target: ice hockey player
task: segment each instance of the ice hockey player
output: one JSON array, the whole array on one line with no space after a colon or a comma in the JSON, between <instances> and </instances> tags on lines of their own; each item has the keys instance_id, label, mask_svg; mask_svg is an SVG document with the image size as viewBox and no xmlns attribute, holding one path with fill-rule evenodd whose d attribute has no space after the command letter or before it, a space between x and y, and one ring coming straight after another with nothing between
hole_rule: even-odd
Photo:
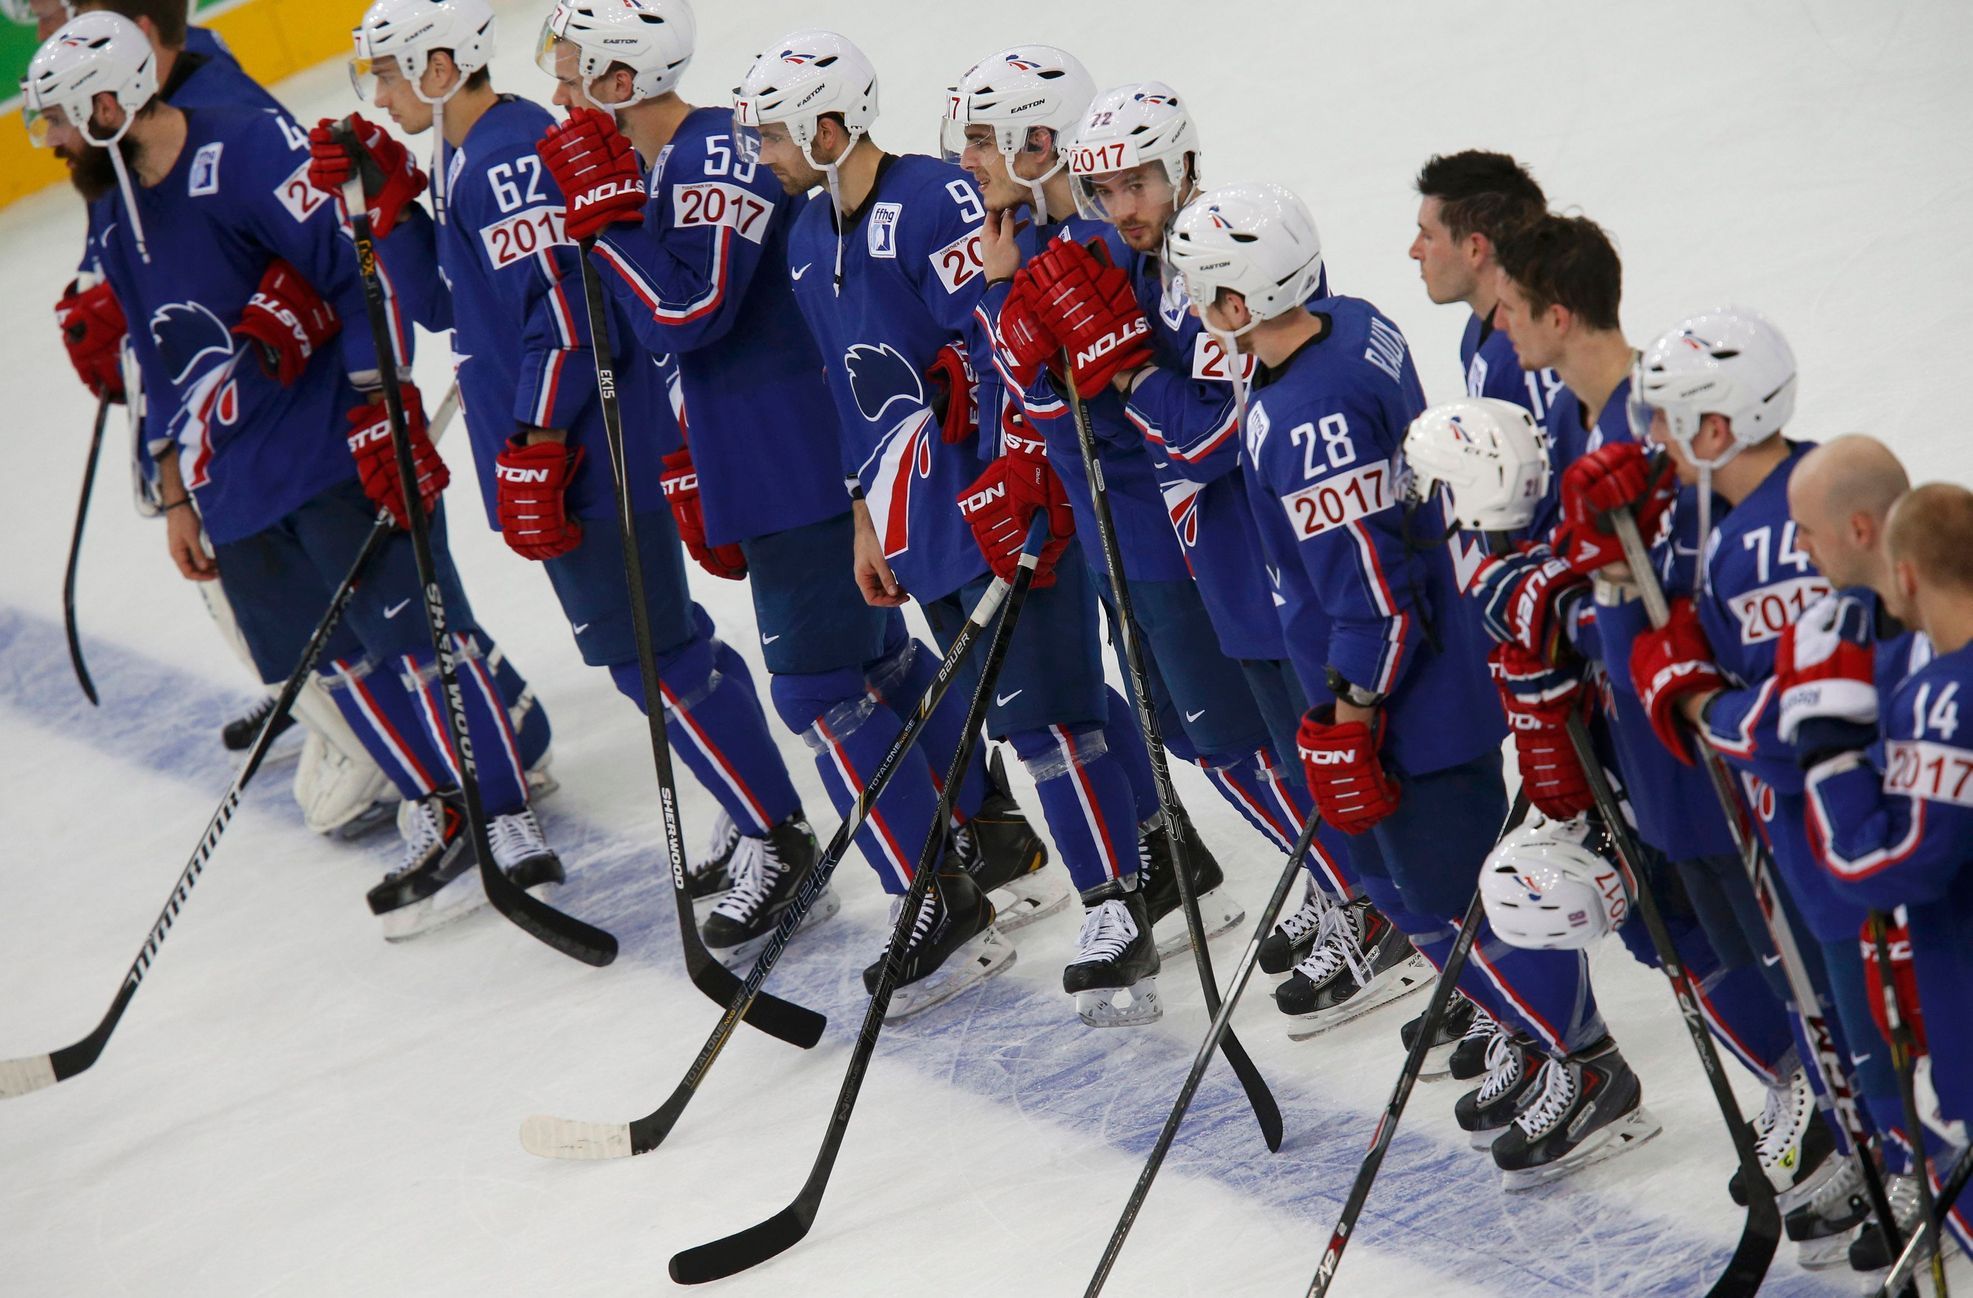
<instances>
[{"instance_id":1,"label":"ice hockey player","mask_svg":"<svg viewBox=\"0 0 1973 1298\"><path fill-rule=\"evenodd\" d=\"M1846 437L1804 457L1789 490L1804 515L1835 525L1818 531L1818 553L1841 548L1855 564L1831 564L1829 575L1870 576L1876 601L1844 592L1804 613L1778 653L1783 724L1791 726L1805 768L1809 833L1823 865L1844 897L1880 911L1901 913L1910 960L1887 977L1870 952L1873 990L1896 997L1900 1015L1918 1029L1921 1096L1937 1110L1926 1122L1932 1181L1966 1146L1966 1121L1973 1116L1973 1059L1958 1026L1969 984L1964 934L1969 846L1973 839L1967 788L1973 755L1961 741L1960 689L1973 687L1973 494L1958 485L1930 484L1905 493L1889 510L1888 524L1848 496L1847 481L1876 503L1903 473L1881 444ZM1851 1247L1852 1267L1872 1273L1891 1261L1884 1239L1873 1227ZM1915 1225L1919 1197L1909 1175L1893 1178L1889 1193L1903 1234ZM1946 1218L1963 1251L1973 1237L1973 1219L1956 1205ZM1900 619L1921 634L1883 639Z\"/></svg>"},{"instance_id":2,"label":"ice hockey player","mask_svg":"<svg viewBox=\"0 0 1973 1298\"><path fill-rule=\"evenodd\" d=\"M1136 739L1126 706L1103 685L1092 582L1077 547L1067 497L1044 459L993 460L992 436L1004 397L991 370L990 342L973 317L984 288L978 249L984 204L967 173L932 157L887 155L867 133L877 110L877 75L862 52L838 34L805 30L780 39L758 58L736 94L736 115L759 135L760 157L790 194L823 186L829 199L808 204L790 231L788 255L796 300L827 364L843 434L843 466L866 497L857 510L857 571L866 598L891 603L916 597L940 643L949 643L993 574L1010 577L1031 517L1045 508L1052 533L1033 592L1022 612L988 711L987 733L1010 743L1034 779L1054 843L1079 888L1122 878L1137 869L1138 804L1122 756ZM905 987L912 1005L947 993L936 984L914 994L912 986L944 964L951 984L1003 966L1009 952L991 925L993 913L969 880L943 869L913 930ZM954 344L964 352L979 383L977 419L934 416L921 375ZM1120 957L1134 936L1120 927L1104 945ZM901 892L908 876L902 870L882 874L886 888ZM990 429L983 451L978 423Z\"/></svg>"},{"instance_id":3,"label":"ice hockey player","mask_svg":"<svg viewBox=\"0 0 1973 1298\"><path fill-rule=\"evenodd\" d=\"M1322 255L1313 219L1298 197L1275 185L1244 184L1208 190L1182 210L1167 239L1165 254L1206 326L1260 361L1260 380L1244 424L1245 471L1266 561L1282 571L1280 608L1290 654L1314 705L1302 721L1299 748L1311 794L1323 816L1348 834L1353 865L1366 892L1435 964L1443 960L1474 894L1481 865L1507 815L1497 720L1478 621L1460 601L1442 515L1416 520L1402 506L1395 470L1403 432L1425 403L1402 333L1367 302L1345 296L1314 299ZM1642 1089L1603 1027L1580 953L1515 950L1483 931L1459 983L1469 996L1528 1036L1497 1049L1487 1080L1455 1107L1461 1125L1509 1173L1533 1170L1639 1111Z\"/></svg>"},{"instance_id":4,"label":"ice hockey player","mask_svg":"<svg viewBox=\"0 0 1973 1298\"><path fill-rule=\"evenodd\" d=\"M438 156L448 173L432 289L453 332L459 379L489 522L520 557L542 563L586 663L606 669L621 692L646 709L610 464L588 342L590 329L576 251L565 229L564 197L533 147L553 119L545 110L492 86L493 13L484 0L378 0L355 31L357 68L366 96L408 132L438 134ZM614 314L616 395L623 409L626 471L657 664L676 753L740 829L730 889L703 924L708 950L731 964L751 956L779 916L755 914L780 876L803 877L815 861L816 846L739 654L715 639L712 619L690 598L678 532L660 491L661 457L679 444L664 375L630 340L627 321ZM374 202L378 224L389 229L400 204L422 187L423 176L389 134L352 118L368 164L387 180ZM317 187L337 191L350 173L349 157L326 120L312 133ZM834 896L827 896L809 913L817 923L835 912Z\"/></svg>"},{"instance_id":5,"label":"ice hockey player","mask_svg":"<svg viewBox=\"0 0 1973 1298\"><path fill-rule=\"evenodd\" d=\"M343 315L365 315L354 255L331 206L305 183L307 138L282 116L256 111L176 108L157 98L156 58L140 28L116 14L76 18L37 52L24 91L35 137L73 148L86 143L108 153L116 217L103 244L104 267L117 299L151 327L132 336L159 438L153 440L174 559L189 578L218 573L265 681L284 679L381 509L401 517L403 498L390 454L379 384L399 377L380 372L365 328L340 329ZM400 816L406 859L370 896L389 936L404 936L461 913L481 899L457 808L449 799L438 701L422 684L433 654L419 617L423 596L406 536L394 535L372 562L318 669L337 678L337 704L409 804ZM488 813L502 827L527 814L527 788L510 721L482 658L469 654L465 666ZM436 507L444 466L417 428L422 494ZM517 863L516 882L539 887L560 879L560 865L548 856ZM447 559L440 579L465 604ZM407 404L419 408L417 388L404 382ZM330 431L347 422L351 449ZM434 542L442 555L443 524L435 518ZM200 517L215 553L201 546Z\"/></svg>"},{"instance_id":6,"label":"ice hockey player","mask_svg":"<svg viewBox=\"0 0 1973 1298\"><path fill-rule=\"evenodd\" d=\"M1093 402L1091 414L1107 441L1106 457L1120 455L1134 432L1152 463L1183 561L1225 657L1236 661L1271 741L1256 754L1267 775L1221 783L1229 797L1240 797L1277 845L1286 848L1307 805L1298 762L1280 760L1292 748L1306 701L1290 666L1238 466L1233 365L1252 366L1245 357L1230 360L1220 340L1203 330L1176 280L1167 285L1158 256L1167 225L1198 188L1203 154L1189 107L1168 85L1145 81L1096 95L1075 131L1066 166L1070 195L1086 220L1103 222L1115 231L1109 246L1150 329L1150 353L1121 368L1111 383L1125 418L1118 420L1108 395ZM1276 1005L1294 1020L1290 1035L1303 1038L1365 1011L1394 991L1406 944L1357 890L1339 831L1325 824L1309 857L1303 902L1263 943L1259 962L1265 972L1290 975L1276 991ZM1361 973L1377 986L1361 1000Z\"/></svg>"},{"instance_id":7,"label":"ice hockey player","mask_svg":"<svg viewBox=\"0 0 1973 1298\"><path fill-rule=\"evenodd\" d=\"M748 580L776 712L805 743L838 810L847 815L932 680L937 660L907 630L898 608L864 603L854 580L852 501L844 492L831 403L820 356L794 305L786 249L788 229L807 199L786 194L734 129L730 108L693 108L676 89L694 51L694 15L684 0L646 0L630 6L562 0L545 19L539 60L558 80L557 102L571 108L570 122L552 129L541 154L567 192L584 198L574 237L595 233L598 269L617 306L649 348L675 357L693 444L667 456L663 480L682 535L698 563L715 577ZM958 796L956 841L976 879L993 897L1008 931L1067 901L1065 888L1039 871L1047 852L1001 783L977 758ZM936 755L956 749L966 701L954 692L934 714L924 743L894 776L858 836L868 861L910 860L931 831L937 796ZM769 931L803 876L769 855L758 864L759 887L727 897L722 924L752 939Z\"/></svg>"}]
</instances>

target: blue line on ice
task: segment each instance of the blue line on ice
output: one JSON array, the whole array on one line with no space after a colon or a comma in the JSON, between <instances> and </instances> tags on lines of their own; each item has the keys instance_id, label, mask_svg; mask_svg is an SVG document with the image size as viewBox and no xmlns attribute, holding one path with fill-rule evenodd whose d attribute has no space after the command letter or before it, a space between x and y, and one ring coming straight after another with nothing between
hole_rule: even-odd
<instances>
[{"instance_id":1,"label":"blue line on ice","mask_svg":"<svg viewBox=\"0 0 1973 1298\"><path fill-rule=\"evenodd\" d=\"M1688 1295L1723 1264L1731 1242L1697 1237L1614 1189L1609 1173L1590 1170L1560 1188L1510 1197L1501 1193L1485 1156L1420 1133L1419 1111L1447 1101L1444 1085L1417 1091L1357 1231L1363 1242L1398 1253L1429 1247L1467 1282L1501 1293ZM1204 1020L1191 1007L1177 1039L1155 1031L1095 1032L1076 1027L1066 996L1037 994L1004 977L968 992L921 1022L885 1032L882 1056L1140 1158L1149 1153ZM213 738L218 720L247 701L243 692L220 689L138 653L95 641L87 650L105 705L92 709L73 682L60 626L17 608L0 607L0 700L35 722L125 761L210 789L215 802L234 768ZM1265 1154L1244 1096L1221 1063L1201 1087L1163 1175L1206 1176L1283 1215L1305 1236L1311 1271L1362 1156L1375 1117L1297 1084L1278 1064L1266 1070L1289 1132L1279 1155ZM573 872L555 903L624 938L625 957L676 971L673 903L652 866L658 847L556 812L551 799L541 818ZM806 936L769 984L777 993L828 1013L831 1035L846 1045L865 1007L859 972L883 940L873 927L836 921ZM1817 1278L1794 1269L1785 1240L1762 1294L1800 1298L1850 1292L1841 1277ZM249 794L258 808L297 818L284 773ZM1130 1188L1121 1181L1102 1192L1105 1231ZM1168 962L1165 977L1175 987L1193 980L1189 959ZM1395 1040L1370 1066L1395 1076ZM790 1154L790 1185L806 1165L807 1147ZM1402 1009L1377 1020L1394 1035Z\"/></svg>"}]
</instances>

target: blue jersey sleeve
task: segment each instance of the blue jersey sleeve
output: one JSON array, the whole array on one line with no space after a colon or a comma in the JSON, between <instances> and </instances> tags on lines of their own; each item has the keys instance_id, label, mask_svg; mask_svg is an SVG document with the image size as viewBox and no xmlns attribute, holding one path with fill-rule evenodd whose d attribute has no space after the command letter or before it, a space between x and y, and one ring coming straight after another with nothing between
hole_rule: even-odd
<instances>
[{"instance_id":1,"label":"blue jersey sleeve","mask_svg":"<svg viewBox=\"0 0 1973 1298\"><path fill-rule=\"evenodd\" d=\"M1126 417L1154 449L1161 450L1175 476L1203 485L1232 473L1239 465L1239 414L1232 381L1237 371L1250 377L1253 365L1247 358L1229 354L1222 342L1203 329L1179 286L1167 290L1153 259L1139 260L1135 274L1139 303L1153 327L1153 361L1125 400Z\"/></svg>"}]
</instances>

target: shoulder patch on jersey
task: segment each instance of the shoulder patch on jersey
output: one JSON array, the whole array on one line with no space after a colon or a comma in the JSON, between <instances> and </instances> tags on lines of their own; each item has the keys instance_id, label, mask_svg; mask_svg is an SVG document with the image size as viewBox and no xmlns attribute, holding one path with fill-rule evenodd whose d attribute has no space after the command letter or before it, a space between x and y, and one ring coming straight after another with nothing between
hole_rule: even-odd
<instances>
[{"instance_id":1,"label":"shoulder patch on jersey","mask_svg":"<svg viewBox=\"0 0 1973 1298\"><path fill-rule=\"evenodd\" d=\"M276 187L276 197L297 223L305 223L330 197L311 183L308 176L310 163L305 159L294 171Z\"/></svg>"},{"instance_id":2,"label":"shoulder patch on jersey","mask_svg":"<svg viewBox=\"0 0 1973 1298\"><path fill-rule=\"evenodd\" d=\"M1162 284L1159 307L1161 319L1168 329L1176 331L1182 328L1189 312L1190 302L1182 277L1172 275Z\"/></svg>"},{"instance_id":3,"label":"shoulder patch on jersey","mask_svg":"<svg viewBox=\"0 0 1973 1298\"><path fill-rule=\"evenodd\" d=\"M706 227L724 227L757 244L763 243L771 221L773 205L744 187L723 181L702 181L676 187L673 193L673 224L675 228Z\"/></svg>"},{"instance_id":4,"label":"shoulder patch on jersey","mask_svg":"<svg viewBox=\"0 0 1973 1298\"><path fill-rule=\"evenodd\" d=\"M978 232L968 232L932 253L929 260L941 284L948 293L954 292L984 271L981 237Z\"/></svg>"},{"instance_id":5,"label":"shoulder patch on jersey","mask_svg":"<svg viewBox=\"0 0 1973 1298\"><path fill-rule=\"evenodd\" d=\"M468 162L468 155L464 149L453 150L447 165L446 178L446 190L448 194L455 193Z\"/></svg>"},{"instance_id":6,"label":"shoulder patch on jersey","mask_svg":"<svg viewBox=\"0 0 1973 1298\"><path fill-rule=\"evenodd\" d=\"M1258 466L1261 449L1270 429L1270 422L1263 404L1255 401L1249 408L1244 439L1249 462Z\"/></svg>"},{"instance_id":7,"label":"shoulder patch on jersey","mask_svg":"<svg viewBox=\"0 0 1973 1298\"><path fill-rule=\"evenodd\" d=\"M668 142L661 148L651 169L651 174L647 183L649 192L655 192L662 182L664 170L675 146Z\"/></svg>"},{"instance_id":8,"label":"shoulder patch on jersey","mask_svg":"<svg viewBox=\"0 0 1973 1298\"><path fill-rule=\"evenodd\" d=\"M923 385L917 370L890 343L874 344L859 343L848 347L844 360L854 398L865 419L876 424L893 403L904 400L909 406L923 406L926 400Z\"/></svg>"},{"instance_id":9,"label":"shoulder patch on jersey","mask_svg":"<svg viewBox=\"0 0 1973 1298\"><path fill-rule=\"evenodd\" d=\"M214 141L200 147L194 157L189 175L187 196L196 197L216 194L219 189L219 166L224 146L224 141Z\"/></svg>"},{"instance_id":10,"label":"shoulder patch on jersey","mask_svg":"<svg viewBox=\"0 0 1973 1298\"><path fill-rule=\"evenodd\" d=\"M1230 382L1234 371L1229 364L1224 342L1207 331L1202 330L1196 335L1192 361L1192 377L1196 380ZM1254 356L1247 354L1238 356L1239 371L1246 379L1251 380L1258 366Z\"/></svg>"},{"instance_id":11,"label":"shoulder patch on jersey","mask_svg":"<svg viewBox=\"0 0 1973 1298\"><path fill-rule=\"evenodd\" d=\"M565 229L566 210L561 207L538 206L500 219L481 228L480 235L488 260L494 270L501 270L554 246L571 244Z\"/></svg>"},{"instance_id":12,"label":"shoulder patch on jersey","mask_svg":"<svg viewBox=\"0 0 1973 1298\"><path fill-rule=\"evenodd\" d=\"M1310 538L1393 507L1398 500L1391 465L1380 463L1364 465L1280 498L1290 525L1299 537Z\"/></svg>"},{"instance_id":13,"label":"shoulder patch on jersey","mask_svg":"<svg viewBox=\"0 0 1973 1298\"><path fill-rule=\"evenodd\" d=\"M893 202L881 202L874 205L870 215L867 234L869 255L874 258L896 259L897 255L896 227L901 216L902 204Z\"/></svg>"}]
</instances>

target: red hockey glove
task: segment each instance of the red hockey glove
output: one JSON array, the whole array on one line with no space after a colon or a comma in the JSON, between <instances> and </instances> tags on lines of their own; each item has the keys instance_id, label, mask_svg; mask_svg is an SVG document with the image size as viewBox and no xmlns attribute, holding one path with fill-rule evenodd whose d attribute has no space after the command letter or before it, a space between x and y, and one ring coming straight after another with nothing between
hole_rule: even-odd
<instances>
[{"instance_id":1,"label":"red hockey glove","mask_svg":"<svg viewBox=\"0 0 1973 1298\"><path fill-rule=\"evenodd\" d=\"M1886 989L1883 965L1866 921L1860 930L1861 953L1871 1014L1887 1045L1892 1041L1887 996L1895 996L1899 1018L1911 1030L1914 1057L1929 1054L1922 1007L1917 986L1908 926L1886 917L1885 937L1891 963L1891 987Z\"/></svg>"},{"instance_id":2,"label":"red hockey glove","mask_svg":"<svg viewBox=\"0 0 1973 1298\"><path fill-rule=\"evenodd\" d=\"M360 482L373 505L388 513L395 524L403 528L408 517L384 399L379 391L365 404L347 412L351 431L347 441L358 468ZM415 384L403 383L401 387L419 495L428 518L449 480L449 471L429 438L421 397Z\"/></svg>"},{"instance_id":3,"label":"red hockey glove","mask_svg":"<svg viewBox=\"0 0 1973 1298\"><path fill-rule=\"evenodd\" d=\"M1475 574L1473 596L1481 601L1483 624L1491 636L1502 644L1518 644L1540 661L1551 661L1571 619L1589 591L1589 582L1540 545L1507 555L1487 558Z\"/></svg>"},{"instance_id":4,"label":"red hockey glove","mask_svg":"<svg viewBox=\"0 0 1973 1298\"><path fill-rule=\"evenodd\" d=\"M662 487L681 538L692 558L711 575L730 580L742 580L748 575L748 565L741 546L731 543L714 546L708 544L705 530L698 477L689 448L683 448L663 457Z\"/></svg>"},{"instance_id":5,"label":"red hockey glove","mask_svg":"<svg viewBox=\"0 0 1973 1298\"><path fill-rule=\"evenodd\" d=\"M583 460L583 449L548 440L526 445L517 438L508 441L496 460L497 514L503 539L519 556L537 561L555 558L574 550L583 537L582 522L566 515L565 493Z\"/></svg>"},{"instance_id":6,"label":"red hockey glove","mask_svg":"<svg viewBox=\"0 0 1973 1298\"><path fill-rule=\"evenodd\" d=\"M1679 598L1671 604L1671 617L1665 626L1642 633L1633 643L1630 667L1634 688L1650 718L1656 735L1668 750L1689 765L1693 761L1681 731L1679 705L1682 699L1724 688L1724 681L1690 598Z\"/></svg>"},{"instance_id":7,"label":"red hockey glove","mask_svg":"<svg viewBox=\"0 0 1973 1298\"><path fill-rule=\"evenodd\" d=\"M636 224L643 222L647 193L642 167L633 148L612 115L596 108L572 108L566 121L550 126L535 147L567 201L566 233L569 238L577 241L592 238L615 223Z\"/></svg>"},{"instance_id":8,"label":"red hockey glove","mask_svg":"<svg viewBox=\"0 0 1973 1298\"><path fill-rule=\"evenodd\" d=\"M991 570L998 578L1013 580L1034 514L1045 511L1049 527L1049 540L1043 545L1032 586L1041 589L1055 583L1054 568L1076 530L1073 514L1062 484L1043 456L1011 452L998 458L958 499L959 506Z\"/></svg>"},{"instance_id":9,"label":"red hockey glove","mask_svg":"<svg viewBox=\"0 0 1973 1298\"><path fill-rule=\"evenodd\" d=\"M313 188L339 197L360 162L367 199L367 211L373 236L382 240L395 226L404 208L426 191L428 179L412 159L408 150L382 127L354 113L346 121L355 139L350 146L335 137L336 119L324 118L309 132L310 160L308 176Z\"/></svg>"},{"instance_id":10,"label":"red hockey glove","mask_svg":"<svg viewBox=\"0 0 1973 1298\"><path fill-rule=\"evenodd\" d=\"M1587 717L1590 702L1577 672L1549 666L1518 645L1498 645L1489 656L1489 664L1514 740L1523 789L1540 812L1552 819L1569 820L1587 811L1595 804L1591 789L1567 729L1570 717Z\"/></svg>"},{"instance_id":11,"label":"red hockey glove","mask_svg":"<svg viewBox=\"0 0 1973 1298\"><path fill-rule=\"evenodd\" d=\"M1017 286L1024 275L1033 285L1035 311L1066 352L1077 393L1085 399L1094 398L1118 374L1148 364L1152 352L1151 330L1127 274L1079 243L1057 239L1016 274Z\"/></svg>"},{"instance_id":12,"label":"red hockey glove","mask_svg":"<svg viewBox=\"0 0 1973 1298\"><path fill-rule=\"evenodd\" d=\"M930 394L930 407L939 422L941 439L946 445L965 441L977 428L978 379L964 350L957 343L948 343L935 356L925 372Z\"/></svg>"},{"instance_id":13,"label":"red hockey glove","mask_svg":"<svg viewBox=\"0 0 1973 1298\"><path fill-rule=\"evenodd\" d=\"M1668 455L1652 455L1636 442L1608 444L1580 458L1564 472L1559 496L1563 518L1554 547L1576 573L1585 575L1626 560L1608 515L1625 508L1632 510L1641 538L1649 545L1678 491L1675 468Z\"/></svg>"},{"instance_id":14,"label":"red hockey glove","mask_svg":"<svg viewBox=\"0 0 1973 1298\"><path fill-rule=\"evenodd\" d=\"M1024 388L1034 383L1044 365L1059 364L1062 344L1039 316L1034 279L1024 271L1017 271L1001 309L998 319L1000 350L1017 382Z\"/></svg>"},{"instance_id":15,"label":"red hockey glove","mask_svg":"<svg viewBox=\"0 0 1973 1298\"><path fill-rule=\"evenodd\" d=\"M1370 725L1359 721L1336 724L1332 704L1310 710L1301 721L1298 734L1298 749L1308 789L1324 821L1347 834L1363 834L1394 811L1400 799L1400 785L1384 770L1379 756L1386 720L1381 708Z\"/></svg>"},{"instance_id":16,"label":"red hockey glove","mask_svg":"<svg viewBox=\"0 0 1973 1298\"><path fill-rule=\"evenodd\" d=\"M83 290L77 281L71 281L54 310L68 356L79 378L95 397L122 404L126 399L121 363L121 347L128 328L122 310L108 281L100 281Z\"/></svg>"},{"instance_id":17,"label":"red hockey glove","mask_svg":"<svg viewBox=\"0 0 1973 1298\"><path fill-rule=\"evenodd\" d=\"M1877 737L1879 702L1874 673L1874 644L1868 607L1853 598L1831 593L1815 603L1780 632L1775 669L1779 690L1779 736L1795 747L1804 770L1840 752L1868 747Z\"/></svg>"},{"instance_id":18,"label":"red hockey glove","mask_svg":"<svg viewBox=\"0 0 1973 1298\"><path fill-rule=\"evenodd\" d=\"M263 372L286 387L300 379L317 349L340 331L340 321L335 311L289 263L278 258L269 264L257 288L232 332L252 342Z\"/></svg>"}]
</instances>

